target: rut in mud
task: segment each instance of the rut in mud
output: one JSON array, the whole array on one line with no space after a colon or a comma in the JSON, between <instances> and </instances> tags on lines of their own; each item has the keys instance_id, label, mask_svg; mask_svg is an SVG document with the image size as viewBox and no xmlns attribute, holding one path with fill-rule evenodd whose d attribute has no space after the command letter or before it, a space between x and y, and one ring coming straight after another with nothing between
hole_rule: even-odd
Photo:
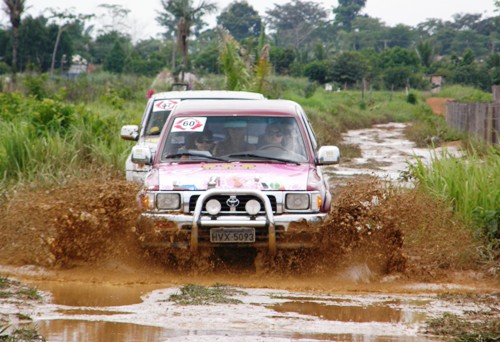
<instances>
[{"instance_id":1,"label":"rut in mud","mask_svg":"<svg viewBox=\"0 0 500 342\"><path fill-rule=\"evenodd\" d=\"M410 277L427 278L445 274L450 271L477 267L475 247L472 237L451 214L444 205L413 190L395 190L376 179L358 177L343 185L336 187L334 206L327 221L317 230L317 248L310 252L281 253L271 261L264 260L263 272L331 274L354 265L362 265L369 268L371 276L395 273ZM135 198L139 187L119 179L108 178L79 181L64 187L47 191L17 193L3 208L0 214L0 239L2 243L0 258L3 264L17 265L36 265L54 269L60 268L67 269L81 266L95 268L118 265L140 272L142 265L158 262L163 267L175 267L164 260L154 259L141 248L136 231L136 223L138 215ZM255 253L243 253L241 257L218 255L204 255L204 262L190 265L197 272L204 272L204 268L217 269L253 269Z\"/></svg>"}]
</instances>

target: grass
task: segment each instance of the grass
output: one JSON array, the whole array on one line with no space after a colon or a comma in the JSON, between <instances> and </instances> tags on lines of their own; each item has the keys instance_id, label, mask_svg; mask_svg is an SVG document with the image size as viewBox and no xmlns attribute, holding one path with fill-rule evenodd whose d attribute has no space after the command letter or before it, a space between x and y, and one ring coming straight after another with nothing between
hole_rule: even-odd
<instances>
[{"instance_id":1,"label":"grass","mask_svg":"<svg viewBox=\"0 0 500 342\"><path fill-rule=\"evenodd\" d=\"M42 298L36 289L24 285L17 281L11 280L6 277L0 276L0 299L8 299L11 301L18 301L22 302L31 301L40 301ZM32 324L23 323L22 326L13 326L0 324L0 341L28 341L41 340L37 330ZM17 316L20 321L32 321L32 318L28 315L21 313L17 313ZM0 312L0 323L4 320Z\"/></svg>"},{"instance_id":2,"label":"grass","mask_svg":"<svg viewBox=\"0 0 500 342\"><path fill-rule=\"evenodd\" d=\"M211 287L206 287L195 284L190 284L180 288L180 294L170 295L169 300L181 305L198 305L221 304L235 304L242 303L241 301L230 297L232 296L246 294L242 291L238 291L228 287L228 286L221 284L216 284Z\"/></svg>"},{"instance_id":3,"label":"grass","mask_svg":"<svg viewBox=\"0 0 500 342\"><path fill-rule=\"evenodd\" d=\"M467 311L464 316L460 316L450 313L444 313L442 316L430 319L426 323L426 333L451 338L456 341L497 341L500 335L500 320L498 320L499 312L497 305L500 298L498 293L482 295L471 294L469 295L445 294L446 298L439 298L445 300L458 302L462 304L475 303L473 304L481 303L484 309L475 311Z\"/></svg>"},{"instance_id":4,"label":"grass","mask_svg":"<svg viewBox=\"0 0 500 342\"><path fill-rule=\"evenodd\" d=\"M451 86L446 86L439 92L438 97L452 98L456 101L467 102L492 102L492 95L484 92L480 90L469 86L455 85L449 85Z\"/></svg>"},{"instance_id":5,"label":"grass","mask_svg":"<svg viewBox=\"0 0 500 342\"><path fill-rule=\"evenodd\" d=\"M20 282L8 279L8 278L0 276L0 298L6 298L26 300L33 300L37 301L42 299L41 295L40 295L36 289L23 285Z\"/></svg>"},{"instance_id":6,"label":"grass","mask_svg":"<svg viewBox=\"0 0 500 342\"><path fill-rule=\"evenodd\" d=\"M465 151L465 157L456 157L445 153L444 156L434 156L429 167L418 158L415 163L410 165L410 174L416 179L419 186L429 193L448 202L455 212L467 222L478 239L485 239L485 244L483 252L486 259L493 261L499 259L500 235L500 150L492 146L486 154L482 155L470 150Z\"/></svg>"}]
</instances>

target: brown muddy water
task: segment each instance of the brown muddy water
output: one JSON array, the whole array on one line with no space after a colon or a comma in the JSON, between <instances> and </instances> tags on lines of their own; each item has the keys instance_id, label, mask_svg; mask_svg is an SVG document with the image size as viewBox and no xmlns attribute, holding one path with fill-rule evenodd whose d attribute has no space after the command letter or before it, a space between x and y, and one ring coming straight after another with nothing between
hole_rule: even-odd
<instances>
[{"instance_id":1,"label":"brown muddy water","mask_svg":"<svg viewBox=\"0 0 500 342\"><path fill-rule=\"evenodd\" d=\"M41 335L48 341L359 341L429 341L438 339L425 333L425 320L447 313L461 314L471 310L484 310L481 306L443 300L439 295L445 293L491 293L499 290L498 281L487 276L479 266L474 240L451 215L442 203L413 192L396 190L379 179L395 181L411 157L428 158L433 154L429 151L413 149L411 144L402 138L403 125L391 124L346 134L345 142L362 141L363 158L349 160L328 170L336 203L327 221L316 233L317 248L314 253L281 255L271 264L255 265L252 253L225 256L211 255L210 262L181 269L145 252L139 245L134 227L137 215L135 204L136 186L115 178L83 180L58 189L36 192L17 192L0 212L0 276L18 279L42 292L42 300L15 301L0 296L0 328L8 324L10 330L27 323L22 317L29 316ZM229 296L236 302L223 304L179 305L171 298L192 283L209 288L222 283L232 290Z\"/></svg>"},{"instance_id":2,"label":"brown muddy water","mask_svg":"<svg viewBox=\"0 0 500 342\"><path fill-rule=\"evenodd\" d=\"M27 283L45 294L44 302L24 308L19 305L18 310L31 316L40 333L48 341L286 341L294 340L319 341L355 341L359 340L388 341L430 341L438 339L423 334L422 327L426 319L444 312L458 312L473 309L469 306L453 305L437 298L434 293L442 291L468 291L474 288L449 284L434 284L434 289L428 284L409 283L387 276L371 282L350 278L354 270L344 270L335 275L311 276L270 275L266 280L252 272L233 273L216 271L206 275L177 275L168 271L146 267L144 276L114 271L94 270L48 271L44 269L29 269L30 276L25 275ZM209 287L216 283L231 284L229 288L239 290L229 296L239 302L231 304L180 305L171 300L171 296L180 293L181 286L175 283L186 284L197 283ZM4 268L3 272L19 272L20 268L10 269ZM90 283L79 277L91 277L95 278ZM366 268L358 267L357 272L367 272Z\"/></svg>"}]
</instances>

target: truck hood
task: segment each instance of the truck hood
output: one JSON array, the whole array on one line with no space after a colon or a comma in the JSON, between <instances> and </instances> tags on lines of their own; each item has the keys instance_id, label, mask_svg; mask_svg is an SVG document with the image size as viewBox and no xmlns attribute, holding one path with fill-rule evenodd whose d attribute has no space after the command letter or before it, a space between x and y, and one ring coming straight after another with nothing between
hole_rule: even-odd
<instances>
[{"instance_id":1,"label":"truck hood","mask_svg":"<svg viewBox=\"0 0 500 342\"><path fill-rule=\"evenodd\" d=\"M151 173L146 182L146 187L151 181L156 182L156 176L158 180L159 190L206 190L210 188L247 189L274 190L306 190L310 166L306 164L297 165L293 164L240 163L215 163L193 164L185 163L187 164L167 165L162 165Z\"/></svg>"}]
</instances>

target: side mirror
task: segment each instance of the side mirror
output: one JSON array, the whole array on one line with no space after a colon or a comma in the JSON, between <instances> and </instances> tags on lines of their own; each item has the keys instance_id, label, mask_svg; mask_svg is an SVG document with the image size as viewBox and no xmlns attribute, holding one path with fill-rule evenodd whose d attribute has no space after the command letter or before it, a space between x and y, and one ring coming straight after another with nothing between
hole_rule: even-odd
<instances>
[{"instance_id":1,"label":"side mirror","mask_svg":"<svg viewBox=\"0 0 500 342\"><path fill-rule=\"evenodd\" d=\"M318 155L319 165L328 165L335 164L339 163L340 159L340 151L338 147L336 146L323 146L318 150Z\"/></svg>"},{"instance_id":2,"label":"side mirror","mask_svg":"<svg viewBox=\"0 0 500 342\"><path fill-rule=\"evenodd\" d=\"M121 128L121 130L120 135L122 139L127 140L137 141L139 136L139 127L136 125L126 125Z\"/></svg>"},{"instance_id":3,"label":"side mirror","mask_svg":"<svg viewBox=\"0 0 500 342\"><path fill-rule=\"evenodd\" d=\"M147 146L137 146L137 145L132 148L131 156L131 160L133 163L151 165L153 160L153 155L149 147Z\"/></svg>"}]
</instances>

